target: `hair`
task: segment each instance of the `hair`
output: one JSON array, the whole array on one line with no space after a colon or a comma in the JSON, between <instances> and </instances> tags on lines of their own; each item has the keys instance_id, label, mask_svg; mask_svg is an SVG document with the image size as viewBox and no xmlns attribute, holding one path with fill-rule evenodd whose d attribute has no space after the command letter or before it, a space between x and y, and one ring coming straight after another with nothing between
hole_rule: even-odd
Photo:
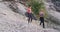
<instances>
[{"instance_id":1,"label":"hair","mask_svg":"<svg viewBox=\"0 0 60 32\"><path fill-rule=\"evenodd\" d=\"M28 7L31 7L31 5L28 5Z\"/></svg>"}]
</instances>

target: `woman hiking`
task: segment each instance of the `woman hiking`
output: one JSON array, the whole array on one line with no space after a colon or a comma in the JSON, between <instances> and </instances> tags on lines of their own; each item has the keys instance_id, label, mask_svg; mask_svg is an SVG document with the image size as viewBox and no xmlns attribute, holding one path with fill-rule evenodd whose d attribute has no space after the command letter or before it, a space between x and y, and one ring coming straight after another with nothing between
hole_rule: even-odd
<instances>
[{"instance_id":1,"label":"woman hiking","mask_svg":"<svg viewBox=\"0 0 60 32\"><path fill-rule=\"evenodd\" d=\"M45 28L44 21L44 12L42 11L39 12L40 18L40 22L41 20L40 25L43 24L43 28Z\"/></svg>"},{"instance_id":2,"label":"woman hiking","mask_svg":"<svg viewBox=\"0 0 60 32\"><path fill-rule=\"evenodd\" d=\"M27 10L28 16L28 23L31 22L32 22L32 10L30 5Z\"/></svg>"}]
</instances>

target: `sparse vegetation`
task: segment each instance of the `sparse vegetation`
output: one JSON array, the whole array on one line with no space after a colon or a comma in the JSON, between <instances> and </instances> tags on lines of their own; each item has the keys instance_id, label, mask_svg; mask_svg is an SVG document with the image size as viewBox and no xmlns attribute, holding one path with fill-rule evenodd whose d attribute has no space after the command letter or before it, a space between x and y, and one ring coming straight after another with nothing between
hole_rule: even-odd
<instances>
[{"instance_id":1,"label":"sparse vegetation","mask_svg":"<svg viewBox=\"0 0 60 32\"><path fill-rule=\"evenodd\" d=\"M37 17L39 16L39 10L40 12L42 8L47 16L45 9L44 4L42 1L36 0L32 0L27 3L29 7L30 4L32 6L32 10ZM46 16L45 15L45 17L46 17Z\"/></svg>"}]
</instances>

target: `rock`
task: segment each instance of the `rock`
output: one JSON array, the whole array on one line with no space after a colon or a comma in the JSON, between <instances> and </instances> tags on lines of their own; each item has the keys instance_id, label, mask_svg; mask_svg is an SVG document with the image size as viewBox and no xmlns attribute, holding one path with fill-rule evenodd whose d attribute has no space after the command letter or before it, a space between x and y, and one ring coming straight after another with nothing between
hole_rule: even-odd
<instances>
[{"instance_id":1,"label":"rock","mask_svg":"<svg viewBox=\"0 0 60 32\"><path fill-rule=\"evenodd\" d=\"M50 25L52 25L52 27L57 29L60 30L59 26L60 26L60 12L57 12L55 7L54 7L55 6L54 3L52 3L52 1L49 2L45 2L46 9L48 13L48 17L47 20L49 20L51 22ZM51 23L54 23L54 24L51 24ZM58 26L58 27L55 27L55 26ZM50 7L51 4L51 7ZM52 7L53 7L53 8ZM51 9L52 8L52 9Z\"/></svg>"},{"instance_id":2,"label":"rock","mask_svg":"<svg viewBox=\"0 0 60 32\"><path fill-rule=\"evenodd\" d=\"M51 31L52 32L56 32L57 31L58 32L58 30L52 29L54 30L47 28L49 29L44 29L40 26L36 25L32 23L28 24L26 20L22 17L25 17L20 14L19 16L19 14L14 12L2 2L1 4L0 2L0 32L42 32L46 31L44 32L48 31L47 32ZM5 14L7 15L4 15Z\"/></svg>"}]
</instances>

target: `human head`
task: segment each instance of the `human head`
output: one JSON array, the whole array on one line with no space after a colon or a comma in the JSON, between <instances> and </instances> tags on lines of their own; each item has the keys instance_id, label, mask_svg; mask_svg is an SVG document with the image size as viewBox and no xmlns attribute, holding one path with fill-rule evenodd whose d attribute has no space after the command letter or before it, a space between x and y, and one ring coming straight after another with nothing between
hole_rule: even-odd
<instances>
[{"instance_id":1,"label":"human head","mask_svg":"<svg viewBox=\"0 0 60 32\"><path fill-rule=\"evenodd\" d=\"M31 7L31 5L28 5L28 7Z\"/></svg>"}]
</instances>

